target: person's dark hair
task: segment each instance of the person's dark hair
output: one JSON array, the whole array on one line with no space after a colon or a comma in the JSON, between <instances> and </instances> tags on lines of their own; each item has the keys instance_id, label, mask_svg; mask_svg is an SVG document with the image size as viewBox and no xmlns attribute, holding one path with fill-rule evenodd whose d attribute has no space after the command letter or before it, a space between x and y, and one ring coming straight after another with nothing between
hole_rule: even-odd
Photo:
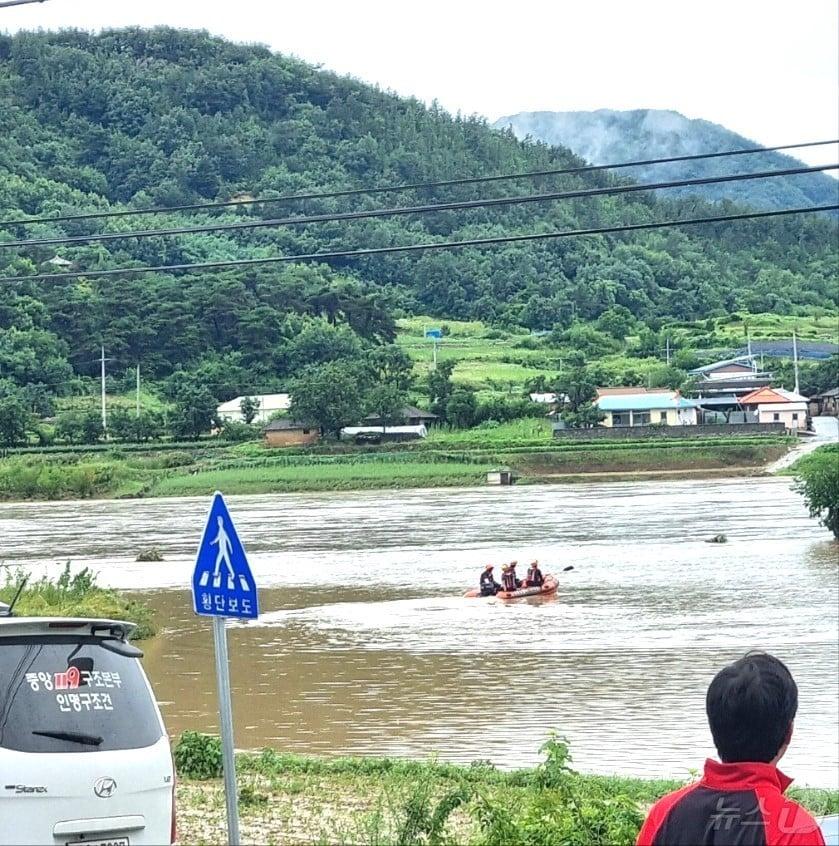
<instances>
[{"instance_id":1,"label":"person's dark hair","mask_svg":"<svg viewBox=\"0 0 839 846\"><path fill-rule=\"evenodd\" d=\"M797 710L798 702L797 686L789 670L780 660L766 653L751 653L724 668L716 675L709 686L706 698L706 709L713 740L722 762L771 762L781 749Z\"/></svg>"}]
</instances>

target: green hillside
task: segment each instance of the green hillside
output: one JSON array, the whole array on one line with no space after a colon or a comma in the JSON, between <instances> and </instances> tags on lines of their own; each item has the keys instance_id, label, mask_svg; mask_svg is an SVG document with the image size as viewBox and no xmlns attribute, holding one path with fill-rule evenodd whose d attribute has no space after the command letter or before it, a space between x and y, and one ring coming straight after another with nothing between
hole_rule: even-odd
<instances>
[{"instance_id":1,"label":"green hillside","mask_svg":"<svg viewBox=\"0 0 839 846\"><path fill-rule=\"evenodd\" d=\"M97 375L100 343L108 350L110 373L126 375L113 390L131 391L132 368L140 362L145 380L161 381L180 368L199 375L217 398L279 388L308 365L355 357L395 336L395 320L415 314L483 323L500 329L551 330L559 343L593 353L599 339L584 335L593 320L605 333L640 335L669 321L694 321L741 311L807 315L832 313L837 304L835 222L814 217L780 219L409 255L394 255L308 266L274 266L181 275L161 273L103 279L39 280L56 255L81 270L266 256L643 222L716 211L715 207L638 194L338 223L126 240L69 247L0 249L0 277L31 275L32 281L4 283L0 303L0 387L38 385L56 395L80 390L74 378ZM257 47L236 45L196 32L130 29L94 35L75 31L0 36L0 219L294 193L572 166L583 162L565 150L523 143L475 118L457 117ZM363 197L261 205L214 211L5 227L1 241L263 218L606 185L614 178L601 173ZM496 383L523 382L533 369L523 358L497 373ZM460 381L478 386L487 379L460 370Z\"/></svg>"}]
</instances>

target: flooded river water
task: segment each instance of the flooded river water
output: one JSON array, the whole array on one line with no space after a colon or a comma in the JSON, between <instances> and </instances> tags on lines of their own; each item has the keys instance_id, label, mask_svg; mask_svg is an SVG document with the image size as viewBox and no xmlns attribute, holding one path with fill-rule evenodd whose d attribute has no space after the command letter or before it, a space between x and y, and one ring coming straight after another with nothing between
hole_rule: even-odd
<instances>
[{"instance_id":1,"label":"flooded river water","mask_svg":"<svg viewBox=\"0 0 839 846\"><path fill-rule=\"evenodd\" d=\"M808 514L787 479L761 478L455 490L231 497L227 500L261 588L261 619L231 627L230 640L237 745L322 754L389 754L463 761L487 758L502 766L532 765L549 728L569 738L577 768L592 772L684 776L712 751L704 714L704 692L715 670L753 647L770 650L789 664L800 686L800 711L785 767L802 783L837 786L839 766L839 653L837 629L839 547ZM4 563L55 571L57 561L92 566L105 584L140 591L155 606L163 634L147 644L145 662L173 735L187 728L218 730L209 621L193 617L187 587L207 499L0 505ZM475 584L482 564L514 559L524 564L537 557L546 572L576 567L561 576L558 598L510 603L462 598L463 590ZM136 551L154 544L165 554L164 563L135 563ZM719 532L729 537L726 546L704 542Z\"/></svg>"}]
</instances>

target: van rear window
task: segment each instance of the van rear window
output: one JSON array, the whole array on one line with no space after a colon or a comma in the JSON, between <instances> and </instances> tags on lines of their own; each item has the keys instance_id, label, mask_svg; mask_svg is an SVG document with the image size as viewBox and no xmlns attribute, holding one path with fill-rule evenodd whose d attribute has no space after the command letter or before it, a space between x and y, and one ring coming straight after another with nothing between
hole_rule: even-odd
<instances>
[{"instance_id":1,"label":"van rear window","mask_svg":"<svg viewBox=\"0 0 839 846\"><path fill-rule=\"evenodd\" d=\"M97 638L54 638L21 637L0 639L0 748L37 753L74 753L142 748L154 744L162 735L157 712L138 660L105 650Z\"/></svg>"}]
</instances>

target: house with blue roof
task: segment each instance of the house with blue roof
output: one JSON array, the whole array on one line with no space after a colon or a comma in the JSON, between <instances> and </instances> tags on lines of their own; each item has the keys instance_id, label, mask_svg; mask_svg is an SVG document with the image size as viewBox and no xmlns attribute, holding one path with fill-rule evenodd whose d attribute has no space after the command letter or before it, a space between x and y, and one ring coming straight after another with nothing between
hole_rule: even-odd
<instances>
[{"instance_id":1,"label":"house with blue roof","mask_svg":"<svg viewBox=\"0 0 839 846\"><path fill-rule=\"evenodd\" d=\"M636 393L621 392L617 393L601 393L595 403L605 416L602 425L608 427L623 427L657 425L677 426L698 424L697 403L684 397L677 391L663 391L659 392L641 391Z\"/></svg>"}]
</instances>

